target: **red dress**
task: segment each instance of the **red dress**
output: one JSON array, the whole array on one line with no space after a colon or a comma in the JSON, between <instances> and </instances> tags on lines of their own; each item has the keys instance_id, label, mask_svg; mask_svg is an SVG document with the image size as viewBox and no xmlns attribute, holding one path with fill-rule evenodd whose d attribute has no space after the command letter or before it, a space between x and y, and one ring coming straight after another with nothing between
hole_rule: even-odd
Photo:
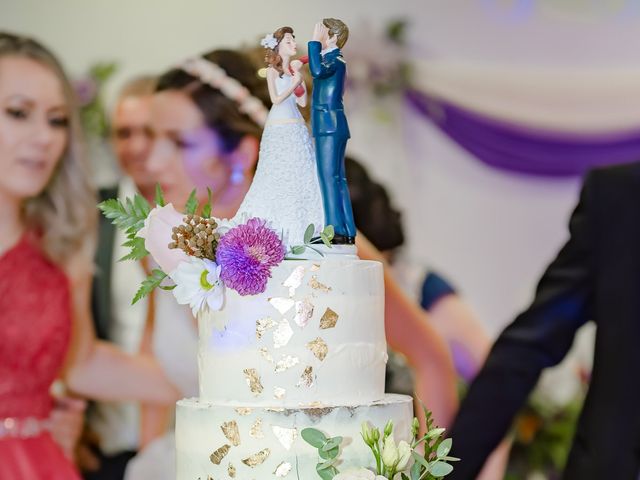
<instances>
[{"instance_id":1,"label":"red dress","mask_svg":"<svg viewBox=\"0 0 640 480\"><path fill-rule=\"evenodd\" d=\"M71 302L68 280L61 269L46 259L29 235L25 235L18 244L0 256L0 480L80 480L76 469L53 440L46 429L46 422L52 407L52 399L49 393L49 388L59 372L67 350L71 328Z\"/></svg>"}]
</instances>

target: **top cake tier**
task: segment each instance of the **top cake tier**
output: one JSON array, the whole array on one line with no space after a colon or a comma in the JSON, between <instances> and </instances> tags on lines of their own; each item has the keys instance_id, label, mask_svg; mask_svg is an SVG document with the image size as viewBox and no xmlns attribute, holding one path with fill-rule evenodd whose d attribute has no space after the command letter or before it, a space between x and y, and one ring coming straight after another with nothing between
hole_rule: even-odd
<instances>
[{"instance_id":1,"label":"top cake tier","mask_svg":"<svg viewBox=\"0 0 640 480\"><path fill-rule=\"evenodd\" d=\"M253 406L293 407L315 405L356 405L383 399L385 368L387 358L384 328L384 291L382 265L377 262L329 256L319 261L286 260L273 270L265 292L255 296L240 296L237 292L227 289L224 307L219 311L206 311L199 315L199 341L200 399L214 403Z\"/></svg>"}]
</instances>

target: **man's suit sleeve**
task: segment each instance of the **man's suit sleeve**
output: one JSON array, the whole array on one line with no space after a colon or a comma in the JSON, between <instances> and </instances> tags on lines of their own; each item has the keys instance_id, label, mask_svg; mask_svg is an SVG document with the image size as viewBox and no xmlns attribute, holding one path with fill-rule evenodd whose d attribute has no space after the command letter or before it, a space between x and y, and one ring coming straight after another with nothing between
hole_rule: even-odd
<instances>
[{"instance_id":1,"label":"man's suit sleeve","mask_svg":"<svg viewBox=\"0 0 640 480\"><path fill-rule=\"evenodd\" d=\"M103 214L99 216L98 246L95 259L96 269L94 274L91 297L92 311L94 324L98 338L103 339L108 339L108 330L111 317L112 300L111 295L111 280L112 258L114 248L116 228ZM99 190L99 198L101 202L109 199L118 197L118 187L103 189Z\"/></svg>"},{"instance_id":2,"label":"man's suit sleeve","mask_svg":"<svg viewBox=\"0 0 640 480\"><path fill-rule=\"evenodd\" d=\"M322 43L315 41L310 41L308 44L309 69L313 78L324 78L332 75L335 71L335 61L324 61L321 52Z\"/></svg>"},{"instance_id":3,"label":"man's suit sleeve","mask_svg":"<svg viewBox=\"0 0 640 480\"><path fill-rule=\"evenodd\" d=\"M458 414L450 433L453 440L453 455L462 459L455 464L453 473L447 479L475 479L487 457L504 437L515 416L536 384L542 369L559 363L571 347L577 329L590 319L590 304L593 290L592 246L594 242L593 209L594 186L596 175L590 174L585 181L579 203L572 215L569 226L570 238L540 280L532 305L503 331L495 343L482 369L471 386Z\"/></svg>"}]
</instances>

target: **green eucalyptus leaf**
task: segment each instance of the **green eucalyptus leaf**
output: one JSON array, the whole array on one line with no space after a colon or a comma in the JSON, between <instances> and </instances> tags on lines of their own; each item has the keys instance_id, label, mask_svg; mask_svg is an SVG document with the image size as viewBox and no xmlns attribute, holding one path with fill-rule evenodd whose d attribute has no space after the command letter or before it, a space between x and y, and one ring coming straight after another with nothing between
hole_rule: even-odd
<instances>
[{"instance_id":1,"label":"green eucalyptus leaf","mask_svg":"<svg viewBox=\"0 0 640 480\"><path fill-rule=\"evenodd\" d=\"M319 469L319 468L321 464L317 464L316 470L318 474L322 480L332 480L338 473L337 469L335 467L331 466L328 468Z\"/></svg>"},{"instance_id":2,"label":"green eucalyptus leaf","mask_svg":"<svg viewBox=\"0 0 640 480\"><path fill-rule=\"evenodd\" d=\"M328 225L323 229L323 233L330 239L328 240L332 240L335 234L334 226L332 225Z\"/></svg>"},{"instance_id":3,"label":"green eucalyptus leaf","mask_svg":"<svg viewBox=\"0 0 640 480\"><path fill-rule=\"evenodd\" d=\"M421 476L421 469L422 465L417 461L415 461L410 470L411 480L420 480ZM421 457L419 456L419 458L423 458Z\"/></svg>"},{"instance_id":4,"label":"green eucalyptus leaf","mask_svg":"<svg viewBox=\"0 0 640 480\"><path fill-rule=\"evenodd\" d=\"M333 437L328 439L325 443L320 449L320 450L327 451L334 449L335 447L339 447L343 439L344 438L339 436L337 437Z\"/></svg>"},{"instance_id":5,"label":"green eucalyptus leaf","mask_svg":"<svg viewBox=\"0 0 640 480\"><path fill-rule=\"evenodd\" d=\"M325 461L317 464L316 469L316 471L330 469L328 468L333 467L337 460L335 459L329 459Z\"/></svg>"},{"instance_id":6,"label":"green eucalyptus leaf","mask_svg":"<svg viewBox=\"0 0 640 480\"><path fill-rule=\"evenodd\" d=\"M331 239L323 232L321 232L320 235L320 237L323 243L329 248L331 248L331 242L330 244Z\"/></svg>"},{"instance_id":7,"label":"green eucalyptus leaf","mask_svg":"<svg viewBox=\"0 0 640 480\"><path fill-rule=\"evenodd\" d=\"M299 255L303 254L306 249L306 247L301 245L297 245L299 246L295 246L291 247L291 253L295 255Z\"/></svg>"},{"instance_id":8,"label":"green eucalyptus leaf","mask_svg":"<svg viewBox=\"0 0 640 480\"><path fill-rule=\"evenodd\" d=\"M430 474L437 478L446 476L453 471L453 467L445 462L439 461L435 461L437 462L432 463L429 470Z\"/></svg>"},{"instance_id":9,"label":"green eucalyptus leaf","mask_svg":"<svg viewBox=\"0 0 640 480\"><path fill-rule=\"evenodd\" d=\"M321 447L318 451L320 457L325 460L329 459L333 459L337 457L339 453L341 447L337 446L332 449L326 451L322 448Z\"/></svg>"},{"instance_id":10,"label":"green eucalyptus leaf","mask_svg":"<svg viewBox=\"0 0 640 480\"><path fill-rule=\"evenodd\" d=\"M308 443L314 447L320 449L325 443L327 441L327 437L320 431L314 428L309 427L302 430L301 433L302 438Z\"/></svg>"},{"instance_id":11,"label":"green eucalyptus leaf","mask_svg":"<svg viewBox=\"0 0 640 480\"><path fill-rule=\"evenodd\" d=\"M311 240L315 231L315 227L313 223L309 224L305 231L304 236L304 242L305 244L310 243Z\"/></svg>"},{"instance_id":12,"label":"green eucalyptus leaf","mask_svg":"<svg viewBox=\"0 0 640 480\"><path fill-rule=\"evenodd\" d=\"M443 440L438 447L436 453L437 457L440 458L447 456L450 451L452 447L452 439L450 438L446 438L448 439Z\"/></svg>"},{"instance_id":13,"label":"green eucalyptus leaf","mask_svg":"<svg viewBox=\"0 0 640 480\"><path fill-rule=\"evenodd\" d=\"M428 470L430 466L428 462L420 455L414 451L410 454L416 463L417 464L423 467Z\"/></svg>"}]
</instances>

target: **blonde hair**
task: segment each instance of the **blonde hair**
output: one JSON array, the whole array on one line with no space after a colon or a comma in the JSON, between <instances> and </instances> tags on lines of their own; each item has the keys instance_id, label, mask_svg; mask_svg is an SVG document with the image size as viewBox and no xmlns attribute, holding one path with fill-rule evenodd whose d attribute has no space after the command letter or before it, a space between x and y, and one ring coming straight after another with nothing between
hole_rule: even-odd
<instances>
[{"instance_id":1,"label":"blonde hair","mask_svg":"<svg viewBox=\"0 0 640 480\"><path fill-rule=\"evenodd\" d=\"M32 39L0 31L0 57L16 57L30 59L48 68L58 79L62 85L65 101L69 107L68 142L62 157L44 190L37 196L29 199L24 203L23 216L26 227L38 235L44 254L57 264L66 266L72 258L79 254L86 255L88 260L92 260L95 246L97 213L95 191L89 179L89 172L85 149L82 139L82 129L72 86L61 65L52 53L38 42Z\"/></svg>"},{"instance_id":2,"label":"blonde hair","mask_svg":"<svg viewBox=\"0 0 640 480\"><path fill-rule=\"evenodd\" d=\"M120 102L126 98L131 97L144 97L153 95L155 91L157 83L157 77L149 75L141 75L131 79L125 83L119 91L116 103Z\"/></svg>"},{"instance_id":3,"label":"blonde hair","mask_svg":"<svg viewBox=\"0 0 640 480\"><path fill-rule=\"evenodd\" d=\"M349 30L346 24L339 19L331 18L323 18L323 23L329 30L329 36L332 37L337 35L337 40L336 44L338 48L342 48L346 43L348 39L349 35Z\"/></svg>"}]
</instances>

